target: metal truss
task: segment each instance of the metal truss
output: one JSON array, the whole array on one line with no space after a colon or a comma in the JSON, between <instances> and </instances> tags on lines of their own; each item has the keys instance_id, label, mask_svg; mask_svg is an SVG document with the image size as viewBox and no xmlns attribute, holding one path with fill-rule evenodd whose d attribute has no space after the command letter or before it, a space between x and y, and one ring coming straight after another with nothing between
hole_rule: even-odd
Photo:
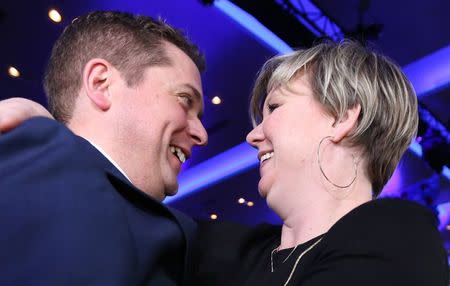
<instances>
[{"instance_id":1,"label":"metal truss","mask_svg":"<svg viewBox=\"0 0 450 286\"><path fill-rule=\"evenodd\" d=\"M284 8L288 12L295 17L306 27L315 35L320 38L329 38L335 41L338 41L344 38L344 34L339 26L332 21L329 16L325 15L312 1L308 0L275 0L275 2Z\"/></svg>"}]
</instances>

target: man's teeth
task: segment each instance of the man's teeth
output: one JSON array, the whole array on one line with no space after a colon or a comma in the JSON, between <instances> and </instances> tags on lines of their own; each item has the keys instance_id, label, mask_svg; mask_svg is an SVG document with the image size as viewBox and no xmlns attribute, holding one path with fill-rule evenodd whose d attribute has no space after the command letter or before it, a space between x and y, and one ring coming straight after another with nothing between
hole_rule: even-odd
<instances>
[{"instance_id":1,"label":"man's teeth","mask_svg":"<svg viewBox=\"0 0 450 286\"><path fill-rule=\"evenodd\" d=\"M179 160L183 163L186 161L186 156L182 151L180 148L174 146L170 146L170 151L175 155L176 155Z\"/></svg>"},{"instance_id":2,"label":"man's teeth","mask_svg":"<svg viewBox=\"0 0 450 286\"><path fill-rule=\"evenodd\" d=\"M269 158L273 157L274 152L273 154L273 152L269 152L269 153L264 154L261 158L260 160L262 164L265 160L271 159Z\"/></svg>"}]
</instances>

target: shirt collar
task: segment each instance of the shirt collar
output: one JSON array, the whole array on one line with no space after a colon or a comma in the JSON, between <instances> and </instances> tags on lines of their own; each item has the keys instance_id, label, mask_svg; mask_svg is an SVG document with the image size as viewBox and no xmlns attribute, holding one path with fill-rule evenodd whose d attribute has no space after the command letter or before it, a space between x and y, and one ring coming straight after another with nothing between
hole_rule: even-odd
<instances>
[{"instance_id":1,"label":"shirt collar","mask_svg":"<svg viewBox=\"0 0 450 286\"><path fill-rule=\"evenodd\" d=\"M130 183L132 183L132 182L123 169L118 165L116 161L115 161L99 146L95 144L92 141L85 139L93 146L105 157L121 172Z\"/></svg>"}]
</instances>

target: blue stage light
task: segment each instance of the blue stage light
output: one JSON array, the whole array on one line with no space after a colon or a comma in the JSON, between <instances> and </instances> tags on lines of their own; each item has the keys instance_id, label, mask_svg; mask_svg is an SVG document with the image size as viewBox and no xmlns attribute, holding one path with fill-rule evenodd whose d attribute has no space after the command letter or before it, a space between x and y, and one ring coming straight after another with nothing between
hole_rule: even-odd
<instances>
[{"instance_id":1,"label":"blue stage light","mask_svg":"<svg viewBox=\"0 0 450 286\"><path fill-rule=\"evenodd\" d=\"M444 230L449 224L450 226L450 202L446 202L448 203L443 203L437 206L436 209L437 209L440 223L439 228L440 230Z\"/></svg>"},{"instance_id":2,"label":"blue stage light","mask_svg":"<svg viewBox=\"0 0 450 286\"><path fill-rule=\"evenodd\" d=\"M404 72L413 84L419 98L442 89L449 85L450 85L450 45L403 67Z\"/></svg>"},{"instance_id":3,"label":"blue stage light","mask_svg":"<svg viewBox=\"0 0 450 286\"><path fill-rule=\"evenodd\" d=\"M246 143L242 143L216 156L181 173L178 178L180 187L176 196L166 198L165 202L169 202L180 199L187 195L200 190L212 184L224 180L229 177L253 167L257 166L259 162L257 158L257 151Z\"/></svg>"},{"instance_id":4,"label":"blue stage light","mask_svg":"<svg viewBox=\"0 0 450 286\"><path fill-rule=\"evenodd\" d=\"M422 148L420 144L416 142L414 142L409 146L409 150L415 154L417 156L421 158L423 155L423 153Z\"/></svg>"},{"instance_id":5,"label":"blue stage light","mask_svg":"<svg viewBox=\"0 0 450 286\"><path fill-rule=\"evenodd\" d=\"M292 51L292 48L271 31L263 25L256 19L251 15L234 4L229 1L225 0L216 0L213 5L231 18L243 27L252 33L257 39L261 40L263 44L267 45L274 50L279 53L287 53Z\"/></svg>"}]
</instances>

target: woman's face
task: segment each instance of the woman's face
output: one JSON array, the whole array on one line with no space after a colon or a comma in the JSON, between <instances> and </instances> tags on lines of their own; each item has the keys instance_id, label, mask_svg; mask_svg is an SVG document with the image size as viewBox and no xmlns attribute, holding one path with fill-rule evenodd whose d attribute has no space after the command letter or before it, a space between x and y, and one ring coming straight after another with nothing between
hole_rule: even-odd
<instances>
[{"instance_id":1,"label":"woman's face","mask_svg":"<svg viewBox=\"0 0 450 286\"><path fill-rule=\"evenodd\" d=\"M258 149L258 157L260 161L260 179L258 187L260 195L266 198L268 202L275 200L285 200L289 198L289 191L297 186L303 180L312 180L314 169L318 169L316 161L317 148L320 141L323 137L330 135L334 120L331 115L327 115L320 103L315 100L309 82L309 77L303 73L292 79L287 88L281 87L271 91L265 100L263 110L263 121L250 132L247 137L247 142Z\"/></svg>"}]
</instances>

